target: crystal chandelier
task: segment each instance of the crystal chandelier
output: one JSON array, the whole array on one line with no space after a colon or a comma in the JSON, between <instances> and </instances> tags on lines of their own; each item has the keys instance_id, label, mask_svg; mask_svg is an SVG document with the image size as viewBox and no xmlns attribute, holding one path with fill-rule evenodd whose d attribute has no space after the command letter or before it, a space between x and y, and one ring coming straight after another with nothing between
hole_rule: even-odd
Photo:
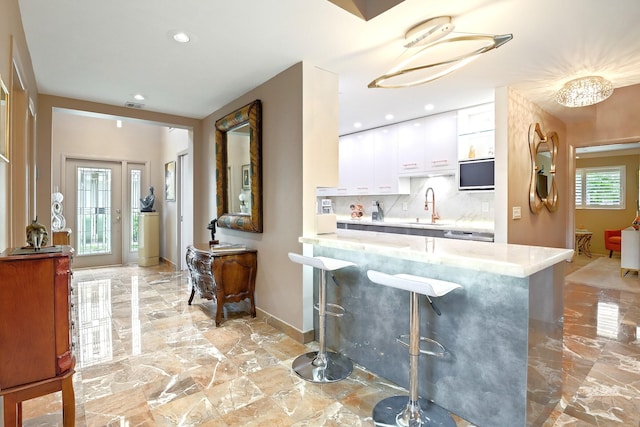
<instances>
[{"instance_id":1,"label":"crystal chandelier","mask_svg":"<svg viewBox=\"0 0 640 427\"><path fill-rule=\"evenodd\" d=\"M612 83L602 77L594 76L590 76L572 80L566 83L556 95L557 102L568 107L580 107L592 105L600 102L606 99L612 94L613 90Z\"/></svg>"}]
</instances>

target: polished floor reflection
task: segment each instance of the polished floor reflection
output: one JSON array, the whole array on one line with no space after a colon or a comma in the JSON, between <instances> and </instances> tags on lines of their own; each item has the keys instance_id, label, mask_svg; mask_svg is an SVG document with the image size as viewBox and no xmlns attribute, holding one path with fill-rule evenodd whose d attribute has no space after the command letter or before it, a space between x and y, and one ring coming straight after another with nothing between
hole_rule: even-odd
<instances>
[{"instance_id":1,"label":"polished floor reflection","mask_svg":"<svg viewBox=\"0 0 640 427\"><path fill-rule=\"evenodd\" d=\"M165 266L146 268L127 266L107 269L78 270L74 272L75 331L74 335L77 370L74 378L79 426L372 426L371 410L379 400L404 391L357 367L348 379L326 385L306 383L290 371L293 358L315 347L300 344L261 321L249 317L243 304L229 304L225 320L219 329L214 326L215 304L197 298L192 306L187 305L189 285L185 274L172 272ZM640 281L637 276L626 277L633 291L622 291L567 281L565 288L565 308L563 400L543 427L577 426L640 426ZM53 426L62 424L60 392L23 403L24 426ZM567 269L568 274L593 260L579 256ZM456 419L458 427L471 427L465 420Z\"/></svg>"}]
</instances>

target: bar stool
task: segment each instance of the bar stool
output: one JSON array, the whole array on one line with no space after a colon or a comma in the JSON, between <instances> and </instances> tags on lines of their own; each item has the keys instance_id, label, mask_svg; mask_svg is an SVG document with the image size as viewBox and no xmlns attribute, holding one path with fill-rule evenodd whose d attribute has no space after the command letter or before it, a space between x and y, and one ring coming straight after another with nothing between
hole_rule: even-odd
<instances>
[{"instance_id":1,"label":"bar stool","mask_svg":"<svg viewBox=\"0 0 640 427\"><path fill-rule=\"evenodd\" d=\"M310 266L321 270L319 289L319 303L314 305L314 309L318 310L319 324L319 350L300 355L293 362L292 367L296 374L305 380L316 383L328 383L341 380L349 376L353 368L353 364L349 358L334 352L327 352L325 341L326 331L325 324L327 315L342 317L345 311L341 305L326 303L326 276L332 271L355 265L353 262L318 256L314 257L305 256L294 253L288 253L290 260L297 263ZM328 307L337 311L328 311Z\"/></svg>"},{"instance_id":2,"label":"bar stool","mask_svg":"<svg viewBox=\"0 0 640 427\"><path fill-rule=\"evenodd\" d=\"M419 294L425 295L435 312L441 316L440 311L430 298L442 296L462 286L455 283L405 274L390 275L369 269L367 273L368 279L375 283L400 289L410 291L410 321L409 348L410 360L409 383L409 396L395 396L384 399L377 403L373 410L373 421L376 426L431 426L456 427L455 423L448 411L432 402L418 396L418 377L419 357L421 353L437 357L442 357L448 353L441 344L434 340L420 336L419 323ZM436 346L437 351L429 351L420 349L420 342L427 342ZM402 335L396 340L407 347L403 339L408 335Z\"/></svg>"}]
</instances>

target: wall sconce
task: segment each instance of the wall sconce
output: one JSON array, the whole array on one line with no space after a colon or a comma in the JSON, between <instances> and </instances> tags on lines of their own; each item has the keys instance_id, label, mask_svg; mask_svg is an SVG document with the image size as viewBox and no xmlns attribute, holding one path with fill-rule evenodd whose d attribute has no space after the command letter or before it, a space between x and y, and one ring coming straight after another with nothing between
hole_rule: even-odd
<instances>
[{"instance_id":1,"label":"wall sconce","mask_svg":"<svg viewBox=\"0 0 640 427\"><path fill-rule=\"evenodd\" d=\"M438 79L468 64L480 55L503 45L513 38L512 34L498 35L464 35L445 38L454 28L450 16L433 18L420 23L408 30L405 36L405 47L410 48L426 45L425 47L397 65L388 72L369 83L368 88L398 88L414 86Z\"/></svg>"}]
</instances>

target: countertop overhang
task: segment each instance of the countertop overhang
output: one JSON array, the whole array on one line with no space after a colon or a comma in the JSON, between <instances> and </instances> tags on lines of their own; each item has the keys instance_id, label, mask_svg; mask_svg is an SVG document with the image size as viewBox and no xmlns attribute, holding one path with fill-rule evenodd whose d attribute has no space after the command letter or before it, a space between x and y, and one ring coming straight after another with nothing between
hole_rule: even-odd
<instances>
[{"instance_id":1,"label":"countertop overhang","mask_svg":"<svg viewBox=\"0 0 640 427\"><path fill-rule=\"evenodd\" d=\"M430 264L437 264L523 278L563 261L570 261L574 253L572 249L556 248L450 239L353 230L339 230L335 233L329 234L301 236L298 242L337 249L359 251Z\"/></svg>"}]
</instances>

